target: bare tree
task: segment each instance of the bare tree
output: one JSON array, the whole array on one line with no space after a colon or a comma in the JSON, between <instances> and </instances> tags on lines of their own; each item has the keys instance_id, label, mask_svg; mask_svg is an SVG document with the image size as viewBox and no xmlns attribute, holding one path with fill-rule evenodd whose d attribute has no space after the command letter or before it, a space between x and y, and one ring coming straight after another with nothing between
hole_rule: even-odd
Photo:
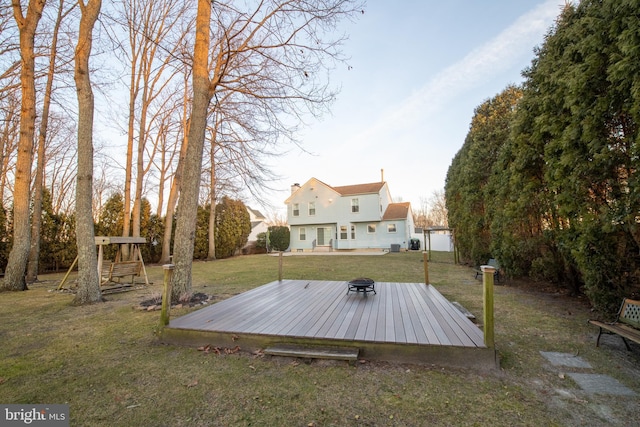
<instances>
[{"instance_id":1,"label":"bare tree","mask_svg":"<svg viewBox=\"0 0 640 427\"><path fill-rule=\"evenodd\" d=\"M47 131L49 120L49 114L56 66L58 35L61 23L64 17L71 12L75 5L65 10L65 0L59 0L58 12L54 25L51 43L51 49L49 53L49 65L46 77L46 86L44 92L44 98L38 134L37 155L37 162L34 186L33 191L33 201L31 231L31 241L27 267L26 282L31 283L37 280L39 264L40 248L40 233L42 214L42 203L44 179L44 174L46 162L46 151Z\"/></svg>"},{"instance_id":2,"label":"bare tree","mask_svg":"<svg viewBox=\"0 0 640 427\"><path fill-rule=\"evenodd\" d=\"M208 224L208 251L207 260L216 260L215 251L215 222L216 200L216 166L215 155L217 144L217 131L220 127L219 122L219 116L214 115L214 123L211 129L210 146L210 171L209 176L210 180L209 197L208 197L210 206Z\"/></svg>"},{"instance_id":3,"label":"bare tree","mask_svg":"<svg viewBox=\"0 0 640 427\"><path fill-rule=\"evenodd\" d=\"M20 49L19 40L19 31L15 24L16 22L13 16L13 5L9 2L2 2L0 5L0 101L3 101L6 96L20 90L20 62L19 53Z\"/></svg>"},{"instance_id":4,"label":"bare tree","mask_svg":"<svg viewBox=\"0 0 640 427\"><path fill-rule=\"evenodd\" d=\"M174 246L174 257L175 269L173 279L172 299L177 300L191 293L191 269L195 239L195 229L204 143L208 108L214 91L209 78L209 61L211 4L209 0L198 0L196 23L196 32L193 62L193 99L186 151L183 163L183 179L180 189L180 197L178 205L179 216L176 226L176 236Z\"/></svg>"},{"instance_id":5,"label":"bare tree","mask_svg":"<svg viewBox=\"0 0 640 427\"><path fill-rule=\"evenodd\" d=\"M9 191L6 190L10 185L9 174L13 169L13 163L17 151L20 121L20 103L19 88L11 91L7 91L2 98L2 106L0 120L1 125L0 134L0 204L5 205Z\"/></svg>"},{"instance_id":6,"label":"bare tree","mask_svg":"<svg viewBox=\"0 0 640 427\"><path fill-rule=\"evenodd\" d=\"M444 190L434 191L430 200L430 213L429 217L433 225L448 227L448 212L446 206L446 202Z\"/></svg>"},{"instance_id":7,"label":"bare tree","mask_svg":"<svg viewBox=\"0 0 640 427\"><path fill-rule=\"evenodd\" d=\"M75 123L70 123L70 118L53 112L50 117L47 134L47 163L45 173L45 180L52 198L52 208L55 213L71 213L75 205L75 185L77 173L77 147L76 140L77 134Z\"/></svg>"},{"instance_id":8,"label":"bare tree","mask_svg":"<svg viewBox=\"0 0 640 427\"><path fill-rule=\"evenodd\" d=\"M414 223L416 227L425 228L432 225L429 220L429 203L427 199L421 196L419 206L413 208L412 206Z\"/></svg>"},{"instance_id":9,"label":"bare tree","mask_svg":"<svg viewBox=\"0 0 640 427\"><path fill-rule=\"evenodd\" d=\"M14 223L14 238L5 273L4 281L1 289L17 291L26 290L25 273L30 243L30 192L33 143L35 131L36 109L34 41L35 34L46 0L30 0L27 7L27 12L24 16L21 0L12 0L14 15L20 34L21 72L21 97L20 135L18 146L18 156L15 175L13 225Z\"/></svg>"},{"instance_id":10,"label":"bare tree","mask_svg":"<svg viewBox=\"0 0 640 427\"><path fill-rule=\"evenodd\" d=\"M167 184L171 181L179 154L181 145L179 142L183 137L182 125L182 120L180 116L177 112L182 106L180 102L177 102L173 92L168 103L173 104L173 108L167 108L162 110L162 115L159 119L156 134L157 141L158 155L153 157L151 160L158 174L157 184L158 186L157 192L158 196L156 212L161 216L164 209L164 195Z\"/></svg>"},{"instance_id":11,"label":"bare tree","mask_svg":"<svg viewBox=\"0 0 640 427\"><path fill-rule=\"evenodd\" d=\"M187 88L188 84L187 73L185 73L184 88L183 96L182 127L184 131L180 147L180 152L175 173L172 180L167 205L165 220L165 225L162 246L161 263L169 263L171 255L171 243L173 227L174 214L177 203L181 185L185 159L187 154L188 142L187 136L190 131L190 122L187 118L188 112L188 100L189 92Z\"/></svg>"},{"instance_id":12,"label":"bare tree","mask_svg":"<svg viewBox=\"0 0 640 427\"><path fill-rule=\"evenodd\" d=\"M176 31L189 4L181 0L153 0L149 1L127 0L123 2L125 19L129 37L130 66L128 136L124 196L124 220L123 235L140 236L141 202L145 176L152 164L153 155L145 165L145 151L152 137L151 128L153 121L150 117L152 104L170 83L178 71L170 66L175 60L175 53L183 43L179 40L187 34L183 31ZM133 210L131 213L131 191L133 175L134 146L136 141L136 175L133 202ZM177 40L170 40L171 35L176 35ZM126 258L127 249L123 247ZM168 107L165 103L160 108ZM156 117L163 116L156 112ZM152 150L158 149L156 144Z\"/></svg>"},{"instance_id":13,"label":"bare tree","mask_svg":"<svg viewBox=\"0 0 640 427\"><path fill-rule=\"evenodd\" d=\"M444 227L448 227L448 217L445 199L445 195L443 190L434 190L431 197L429 199L422 197L420 199L420 206L414 210L414 222L416 226L424 228L435 226Z\"/></svg>"},{"instance_id":14,"label":"bare tree","mask_svg":"<svg viewBox=\"0 0 640 427\"><path fill-rule=\"evenodd\" d=\"M97 268L97 260L92 211L93 149L93 130L94 100L89 71L89 60L92 48L93 30L101 9L101 0L83 0L79 0L81 14L76 52L75 70L74 77L76 84L78 100L78 168L76 194L76 209L77 223L76 228L78 256L78 288L73 303L77 305L100 302L102 298L100 287L100 278Z\"/></svg>"},{"instance_id":15,"label":"bare tree","mask_svg":"<svg viewBox=\"0 0 640 427\"><path fill-rule=\"evenodd\" d=\"M187 149L178 212L174 253L175 266L173 299L191 293L191 270L195 233L195 224L208 108L214 94L231 92L243 95L259 109L262 101L267 101L271 111L276 112L270 124L285 132L288 127L276 118L286 113L300 121L305 113L322 114L336 95L325 78L335 60L340 60L340 45L343 38L335 36L335 26L340 19L354 16L361 11L361 6L350 0L274 0L257 2L253 10L245 11L237 9L231 1L216 2L214 30L215 37L211 65L209 63L211 4L208 0L199 0L193 63L193 99Z\"/></svg>"}]
</instances>

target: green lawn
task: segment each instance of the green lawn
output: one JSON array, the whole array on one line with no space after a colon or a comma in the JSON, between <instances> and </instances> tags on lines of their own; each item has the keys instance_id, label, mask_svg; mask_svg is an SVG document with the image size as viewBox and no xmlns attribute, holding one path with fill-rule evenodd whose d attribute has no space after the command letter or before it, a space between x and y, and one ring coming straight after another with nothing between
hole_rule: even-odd
<instances>
[{"instance_id":1,"label":"green lawn","mask_svg":"<svg viewBox=\"0 0 640 427\"><path fill-rule=\"evenodd\" d=\"M640 347L635 345L630 353L611 336L598 350L594 345L595 329L586 324L590 308L579 299L570 299L558 293L538 293L511 282L495 288L496 346L502 359L501 370L495 372L443 369L439 367L365 362L350 366L345 362L317 361L264 357L242 352L226 355L206 354L196 349L161 345L156 340L160 313L137 310L139 302L161 294L163 272L160 266L147 267L153 285L146 289L107 296L107 303L84 307L72 307L70 294L52 291L63 275L40 276L42 281L23 293L0 293L0 403L69 403L72 426L404 426L623 425L640 417L636 398L585 395L572 380L545 362L538 351L557 351L578 354L590 362L597 373L608 374L640 393ZM365 275L379 281L424 282L422 253L394 253L382 256L293 256L284 258L284 277L293 279L346 280ZM219 300L272 281L278 278L278 257L259 255L193 264L194 291L213 295ZM459 302L482 319L482 287L471 268L453 265L450 254L435 253L429 265L430 281L448 299ZM171 316L179 316L191 309L174 309Z\"/></svg>"}]
</instances>

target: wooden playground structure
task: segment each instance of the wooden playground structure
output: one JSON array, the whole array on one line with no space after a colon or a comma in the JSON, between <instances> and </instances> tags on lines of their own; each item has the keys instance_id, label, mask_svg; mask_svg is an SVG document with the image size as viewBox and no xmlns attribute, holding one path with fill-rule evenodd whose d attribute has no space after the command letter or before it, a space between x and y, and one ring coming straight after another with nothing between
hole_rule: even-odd
<instances>
[{"instance_id":1,"label":"wooden playground structure","mask_svg":"<svg viewBox=\"0 0 640 427\"><path fill-rule=\"evenodd\" d=\"M142 275L145 285L150 285L139 245L146 243L146 239L142 237L100 236L95 236L95 243L98 247L98 253L97 266L101 281L101 288L103 293L120 292L130 290L136 285L135 278ZM114 261L104 261L104 245L116 244L118 247ZM76 258L60 283L57 289L61 290L71 272L76 266L78 258ZM131 260L122 261L122 245L130 245L131 255ZM130 277L130 281L125 281L122 279Z\"/></svg>"}]
</instances>

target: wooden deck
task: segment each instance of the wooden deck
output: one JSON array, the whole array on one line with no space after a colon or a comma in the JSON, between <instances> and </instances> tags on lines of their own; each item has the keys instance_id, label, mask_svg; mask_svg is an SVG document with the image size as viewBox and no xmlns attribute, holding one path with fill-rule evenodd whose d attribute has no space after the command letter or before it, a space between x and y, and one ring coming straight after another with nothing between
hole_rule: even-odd
<instances>
[{"instance_id":1,"label":"wooden deck","mask_svg":"<svg viewBox=\"0 0 640 427\"><path fill-rule=\"evenodd\" d=\"M194 345L207 345L232 348L238 345L244 350L251 351L276 344L297 344L323 346L357 347L361 357L367 359L455 366L496 367L495 351L485 347L482 331L433 287L417 283L398 283L380 282L375 284L376 294L347 293L347 282L295 280L282 280L273 282L172 320L163 331L162 340L168 343Z\"/></svg>"}]
</instances>

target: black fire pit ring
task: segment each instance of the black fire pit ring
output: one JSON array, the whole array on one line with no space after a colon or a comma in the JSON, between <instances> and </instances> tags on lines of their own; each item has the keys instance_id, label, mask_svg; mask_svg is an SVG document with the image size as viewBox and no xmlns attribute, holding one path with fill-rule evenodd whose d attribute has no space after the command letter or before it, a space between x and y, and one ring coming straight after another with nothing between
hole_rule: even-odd
<instances>
[{"instance_id":1,"label":"black fire pit ring","mask_svg":"<svg viewBox=\"0 0 640 427\"><path fill-rule=\"evenodd\" d=\"M365 296L372 291L376 295L375 286L375 281L369 278L357 278L348 282L348 289L347 294L352 291L358 292L362 292Z\"/></svg>"}]
</instances>

